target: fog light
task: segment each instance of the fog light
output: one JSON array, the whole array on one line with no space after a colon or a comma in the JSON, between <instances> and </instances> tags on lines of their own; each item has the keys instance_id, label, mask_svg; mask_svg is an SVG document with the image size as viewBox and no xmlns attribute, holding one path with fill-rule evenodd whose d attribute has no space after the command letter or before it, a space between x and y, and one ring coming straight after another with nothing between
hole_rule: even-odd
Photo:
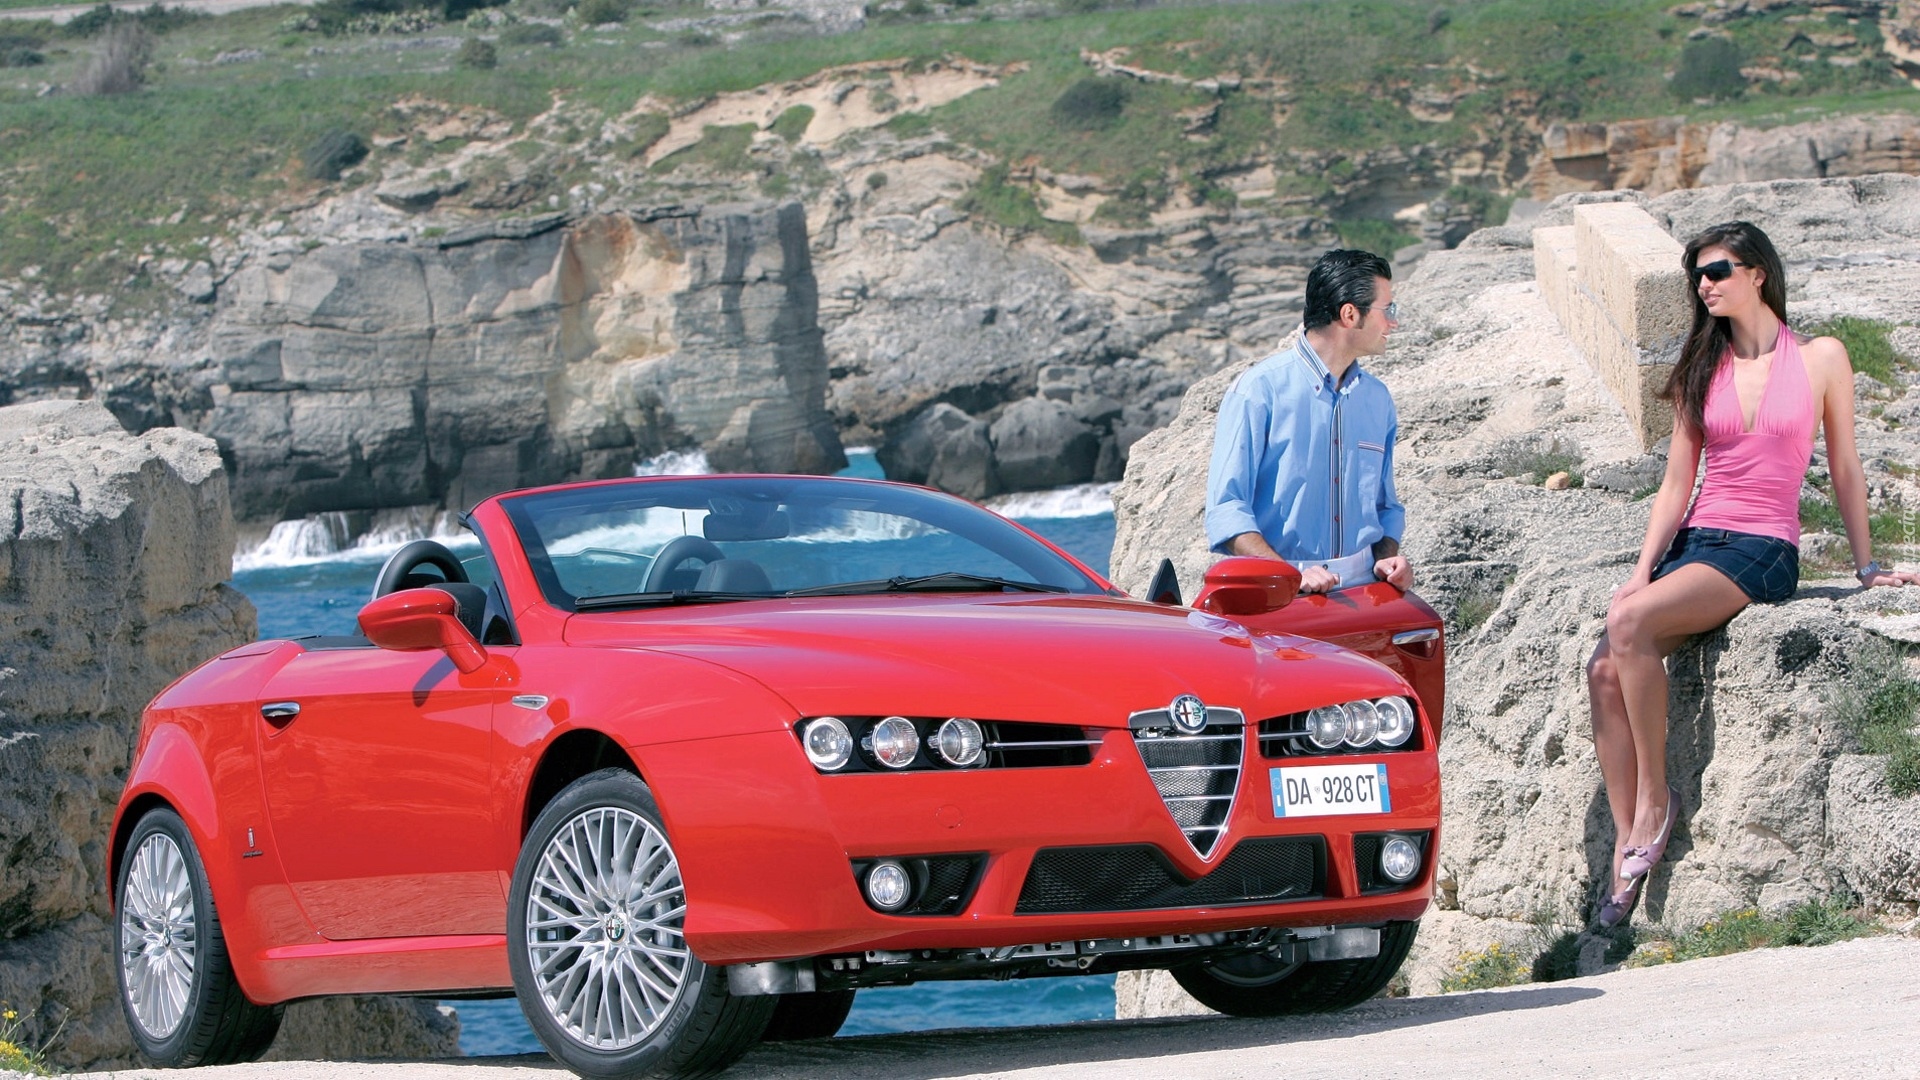
<instances>
[{"instance_id":1,"label":"fog light","mask_svg":"<svg viewBox=\"0 0 1920 1080\"><path fill-rule=\"evenodd\" d=\"M867 740L867 747L881 764L894 769L903 769L911 765L917 756L919 739L918 732L912 722L902 717L887 717L875 725Z\"/></svg>"},{"instance_id":2,"label":"fog light","mask_svg":"<svg viewBox=\"0 0 1920 1080\"><path fill-rule=\"evenodd\" d=\"M1308 740L1318 749L1329 750L1339 746L1348 735L1348 719L1346 711L1337 704L1315 708L1309 715L1307 723Z\"/></svg>"},{"instance_id":3,"label":"fog light","mask_svg":"<svg viewBox=\"0 0 1920 1080\"><path fill-rule=\"evenodd\" d=\"M1421 856L1418 844L1404 836L1390 836L1382 846L1380 856L1380 870L1387 878L1396 883L1404 883L1416 876L1420 868Z\"/></svg>"},{"instance_id":4,"label":"fog light","mask_svg":"<svg viewBox=\"0 0 1920 1080\"><path fill-rule=\"evenodd\" d=\"M1380 725L1374 740L1381 746L1390 748L1404 745L1412 735L1416 722L1416 716L1410 703L1403 697L1379 698L1375 703Z\"/></svg>"},{"instance_id":5,"label":"fog light","mask_svg":"<svg viewBox=\"0 0 1920 1080\"><path fill-rule=\"evenodd\" d=\"M1349 703L1346 707L1349 718L1349 730L1344 741L1349 747L1361 748L1372 744L1381 726L1378 711L1372 702L1362 700Z\"/></svg>"},{"instance_id":6,"label":"fog light","mask_svg":"<svg viewBox=\"0 0 1920 1080\"><path fill-rule=\"evenodd\" d=\"M829 772L841 769L850 761L854 746L852 737L844 722L834 717L823 717L808 722L803 733L803 745L809 760L820 770Z\"/></svg>"},{"instance_id":7,"label":"fog light","mask_svg":"<svg viewBox=\"0 0 1920 1080\"><path fill-rule=\"evenodd\" d=\"M872 865L867 872L864 884L867 899L872 906L884 912L898 911L906 906L910 898L911 879L907 871L900 863L886 859Z\"/></svg>"},{"instance_id":8,"label":"fog light","mask_svg":"<svg viewBox=\"0 0 1920 1080\"><path fill-rule=\"evenodd\" d=\"M971 719L961 718L951 718L941 724L932 742L932 747L941 759L951 766L964 767L973 765L981 760L984 748L984 738L980 725Z\"/></svg>"}]
</instances>

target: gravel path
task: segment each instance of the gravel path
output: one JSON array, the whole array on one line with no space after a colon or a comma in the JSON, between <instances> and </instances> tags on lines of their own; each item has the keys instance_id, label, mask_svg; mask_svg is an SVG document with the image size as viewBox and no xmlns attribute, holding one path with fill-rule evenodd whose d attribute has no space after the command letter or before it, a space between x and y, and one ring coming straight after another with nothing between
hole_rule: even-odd
<instances>
[{"instance_id":1,"label":"gravel path","mask_svg":"<svg viewBox=\"0 0 1920 1080\"><path fill-rule=\"evenodd\" d=\"M247 8L283 4L311 5L317 0L162 0L164 7L177 7L206 12L210 14L222 14ZM72 18L93 8L98 4L65 4L67 5L5 9L0 9L0 19L50 20L56 24L63 24ZM119 10L132 11L148 7L154 0L113 0L113 6Z\"/></svg>"},{"instance_id":2,"label":"gravel path","mask_svg":"<svg viewBox=\"0 0 1920 1080\"><path fill-rule=\"evenodd\" d=\"M1778 949L1487 992L1370 1002L1341 1014L1270 1021L1200 1018L861 1037L759 1048L724 1075L729 1080L951 1080L1012 1076L1064 1080L1159 1080L1177 1077L1207 1078L1478 1080L1490 1077L1778 1078L1920 1076L1910 1039L1920 1028L1920 939L1880 936L1822 948ZM295 1062L201 1069L189 1074L142 1070L91 1075L116 1080L337 1080L556 1080L569 1075L545 1058L521 1057L436 1062L363 1064Z\"/></svg>"}]
</instances>

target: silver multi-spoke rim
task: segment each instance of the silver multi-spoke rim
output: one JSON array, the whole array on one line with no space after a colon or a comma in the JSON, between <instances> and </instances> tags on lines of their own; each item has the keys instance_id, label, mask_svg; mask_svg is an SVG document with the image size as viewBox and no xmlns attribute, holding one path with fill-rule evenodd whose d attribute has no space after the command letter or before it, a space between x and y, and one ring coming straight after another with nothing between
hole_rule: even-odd
<instances>
[{"instance_id":1,"label":"silver multi-spoke rim","mask_svg":"<svg viewBox=\"0 0 1920 1080\"><path fill-rule=\"evenodd\" d=\"M128 870L120 914L120 953L129 1007L145 1034L158 1039L169 1037L180 1024L189 1005L197 959L198 929L192 888L183 854L171 837L157 832L146 838L134 854Z\"/></svg>"},{"instance_id":2,"label":"silver multi-spoke rim","mask_svg":"<svg viewBox=\"0 0 1920 1080\"><path fill-rule=\"evenodd\" d=\"M643 1041L664 1022L686 984L691 958L684 941L685 898L676 858L664 835L641 815L619 807L597 807L566 821L541 851L527 901L526 947L534 982L549 1017L575 1041L597 1050L620 1051Z\"/></svg>"}]
</instances>

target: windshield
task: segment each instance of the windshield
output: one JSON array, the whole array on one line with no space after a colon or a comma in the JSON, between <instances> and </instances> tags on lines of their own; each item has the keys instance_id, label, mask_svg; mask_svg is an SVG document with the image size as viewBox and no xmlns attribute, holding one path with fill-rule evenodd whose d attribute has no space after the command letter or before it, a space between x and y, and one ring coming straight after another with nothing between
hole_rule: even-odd
<instances>
[{"instance_id":1,"label":"windshield","mask_svg":"<svg viewBox=\"0 0 1920 1080\"><path fill-rule=\"evenodd\" d=\"M1103 587L1055 551L1016 526L965 501L922 489L850 479L803 477L688 477L591 486L507 498L503 501L548 601L571 611L777 596L922 591L1015 591L1100 593Z\"/></svg>"}]
</instances>

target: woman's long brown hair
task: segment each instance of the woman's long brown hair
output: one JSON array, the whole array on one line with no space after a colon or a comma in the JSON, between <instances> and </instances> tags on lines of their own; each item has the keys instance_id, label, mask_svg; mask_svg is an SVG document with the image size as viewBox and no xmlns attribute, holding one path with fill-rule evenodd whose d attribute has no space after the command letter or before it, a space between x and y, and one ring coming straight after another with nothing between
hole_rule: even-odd
<instances>
[{"instance_id":1,"label":"woman's long brown hair","mask_svg":"<svg viewBox=\"0 0 1920 1080\"><path fill-rule=\"evenodd\" d=\"M1699 294L1697 279L1692 276L1699 253L1710 247L1724 247L1740 262L1763 272L1760 299L1784 324L1786 320L1786 287L1783 267L1774 246L1764 232L1750 222L1738 221L1711 226L1698 234L1686 245L1682 263L1688 273L1694 318L1679 359L1659 397L1673 403L1677 416L1692 425L1695 431L1703 432L1705 400L1720 361L1732 343L1728 318L1711 316Z\"/></svg>"}]
</instances>

